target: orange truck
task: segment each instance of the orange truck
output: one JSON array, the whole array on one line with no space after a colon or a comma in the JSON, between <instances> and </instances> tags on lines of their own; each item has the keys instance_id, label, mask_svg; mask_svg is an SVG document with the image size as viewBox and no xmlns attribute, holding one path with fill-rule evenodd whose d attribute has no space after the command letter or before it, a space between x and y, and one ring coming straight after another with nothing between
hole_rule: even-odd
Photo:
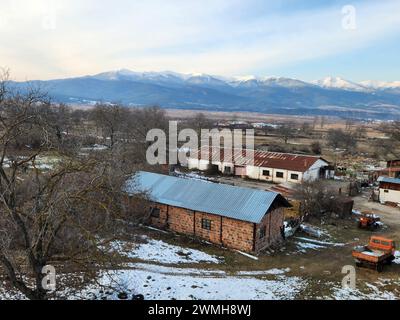
<instances>
[{"instance_id":1,"label":"orange truck","mask_svg":"<svg viewBox=\"0 0 400 320\"><path fill-rule=\"evenodd\" d=\"M361 246L355 247L352 253L357 267L363 267L372 268L379 272L383 271L383 266L386 264L390 264L395 258L395 242L392 240L377 236L371 237L367 246Z\"/></svg>"}]
</instances>

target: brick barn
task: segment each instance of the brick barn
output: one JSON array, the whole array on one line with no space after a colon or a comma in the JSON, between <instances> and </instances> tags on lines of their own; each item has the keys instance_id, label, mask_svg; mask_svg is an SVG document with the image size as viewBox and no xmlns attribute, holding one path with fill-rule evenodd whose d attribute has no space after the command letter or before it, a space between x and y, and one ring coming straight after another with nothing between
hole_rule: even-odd
<instances>
[{"instance_id":1,"label":"brick barn","mask_svg":"<svg viewBox=\"0 0 400 320\"><path fill-rule=\"evenodd\" d=\"M248 252L257 252L281 241L283 237L284 207L290 206L286 199L278 193L214 183L200 180L181 178L146 172L139 172L127 181L126 192L131 196L136 193L146 191L151 201L151 224L160 228L198 237L219 245Z\"/></svg>"}]
</instances>

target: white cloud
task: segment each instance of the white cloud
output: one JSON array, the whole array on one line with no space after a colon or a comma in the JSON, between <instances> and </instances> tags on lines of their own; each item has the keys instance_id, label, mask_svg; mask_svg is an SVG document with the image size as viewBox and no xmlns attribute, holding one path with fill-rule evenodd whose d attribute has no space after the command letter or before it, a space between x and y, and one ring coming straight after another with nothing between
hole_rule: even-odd
<instances>
[{"instance_id":1,"label":"white cloud","mask_svg":"<svg viewBox=\"0 0 400 320\"><path fill-rule=\"evenodd\" d=\"M362 2L356 5L357 30L343 30L341 8L337 6L310 11L272 13L252 19L241 19L241 13L251 9L251 1L206 0L202 1L163 1L159 0L141 1L116 0L112 1L76 0L61 0L57 1L43 0L5 0L0 13L0 63L12 69L13 76L19 79L52 78L94 73L124 67L140 70L172 70L184 72L203 72L228 75L245 74L259 66L265 68L352 51L372 44L379 39L400 32L400 3L396 1Z\"/></svg>"}]
</instances>

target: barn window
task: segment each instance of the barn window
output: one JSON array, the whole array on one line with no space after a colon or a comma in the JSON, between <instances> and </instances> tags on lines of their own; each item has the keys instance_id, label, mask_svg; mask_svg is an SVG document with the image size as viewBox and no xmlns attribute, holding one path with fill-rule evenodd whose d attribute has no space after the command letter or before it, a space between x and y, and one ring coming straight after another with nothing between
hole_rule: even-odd
<instances>
[{"instance_id":1,"label":"barn window","mask_svg":"<svg viewBox=\"0 0 400 320\"><path fill-rule=\"evenodd\" d=\"M231 167L227 166L225 167L224 168L224 173L226 174L230 174L231 172Z\"/></svg>"},{"instance_id":2,"label":"barn window","mask_svg":"<svg viewBox=\"0 0 400 320\"><path fill-rule=\"evenodd\" d=\"M266 233L266 226L262 226L264 227L260 228L259 233L259 238L262 239L265 237Z\"/></svg>"},{"instance_id":3,"label":"barn window","mask_svg":"<svg viewBox=\"0 0 400 320\"><path fill-rule=\"evenodd\" d=\"M270 176L270 171L268 170L263 170L263 176Z\"/></svg>"},{"instance_id":4,"label":"barn window","mask_svg":"<svg viewBox=\"0 0 400 320\"><path fill-rule=\"evenodd\" d=\"M160 209L158 208L152 207L150 213L151 217L155 218L159 218L160 216Z\"/></svg>"},{"instance_id":5,"label":"barn window","mask_svg":"<svg viewBox=\"0 0 400 320\"><path fill-rule=\"evenodd\" d=\"M202 228L207 230L211 230L211 223L212 221L208 219L202 219Z\"/></svg>"},{"instance_id":6,"label":"barn window","mask_svg":"<svg viewBox=\"0 0 400 320\"><path fill-rule=\"evenodd\" d=\"M284 177L284 173L282 172L276 172L276 177L279 178L283 178Z\"/></svg>"},{"instance_id":7,"label":"barn window","mask_svg":"<svg viewBox=\"0 0 400 320\"><path fill-rule=\"evenodd\" d=\"M298 180L299 179L299 175L297 174L291 174L291 179L294 180Z\"/></svg>"}]
</instances>

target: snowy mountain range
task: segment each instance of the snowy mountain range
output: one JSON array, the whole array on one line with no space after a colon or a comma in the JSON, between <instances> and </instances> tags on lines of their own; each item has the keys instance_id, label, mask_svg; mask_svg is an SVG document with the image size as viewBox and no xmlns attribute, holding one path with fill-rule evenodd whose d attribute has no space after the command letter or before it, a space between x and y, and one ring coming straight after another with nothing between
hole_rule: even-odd
<instances>
[{"instance_id":1,"label":"snowy mountain range","mask_svg":"<svg viewBox=\"0 0 400 320\"><path fill-rule=\"evenodd\" d=\"M121 70L106 72L91 76L86 77L104 80L119 80L142 81L168 82L201 84L238 86L242 85L247 86L283 86L287 87L308 86L312 84L325 88L331 88L348 90L353 91L371 91L371 89L375 89L400 88L400 81L387 82L371 80L362 81L358 83L338 77L329 76L325 78L308 82L290 78L280 77L257 77L252 75L232 77L231 78L211 75L202 73L184 74L170 71L158 72L136 72L126 69Z\"/></svg>"},{"instance_id":2,"label":"snowy mountain range","mask_svg":"<svg viewBox=\"0 0 400 320\"><path fill-rule=\"evenodd\" d=\"M170 71L158 72L136 72L124 69L87 76L73 78L44 81L14 82L15 86L23 89L33 85L39 85L47 91L55 101L74 104L92 104L100 101L107 102L119 102L133 106L157 105L168 108L232 111L249 111L253 112L304 115L336 115L346 117L388 119L400 119L400 81L388 82L370 80L359 82L355 82L338 77L327 77L323 79L310 82L284 77L258 77L252 76L230 77L224 77L205 74L183 74Z\"/></svg>"}]
</instances>

